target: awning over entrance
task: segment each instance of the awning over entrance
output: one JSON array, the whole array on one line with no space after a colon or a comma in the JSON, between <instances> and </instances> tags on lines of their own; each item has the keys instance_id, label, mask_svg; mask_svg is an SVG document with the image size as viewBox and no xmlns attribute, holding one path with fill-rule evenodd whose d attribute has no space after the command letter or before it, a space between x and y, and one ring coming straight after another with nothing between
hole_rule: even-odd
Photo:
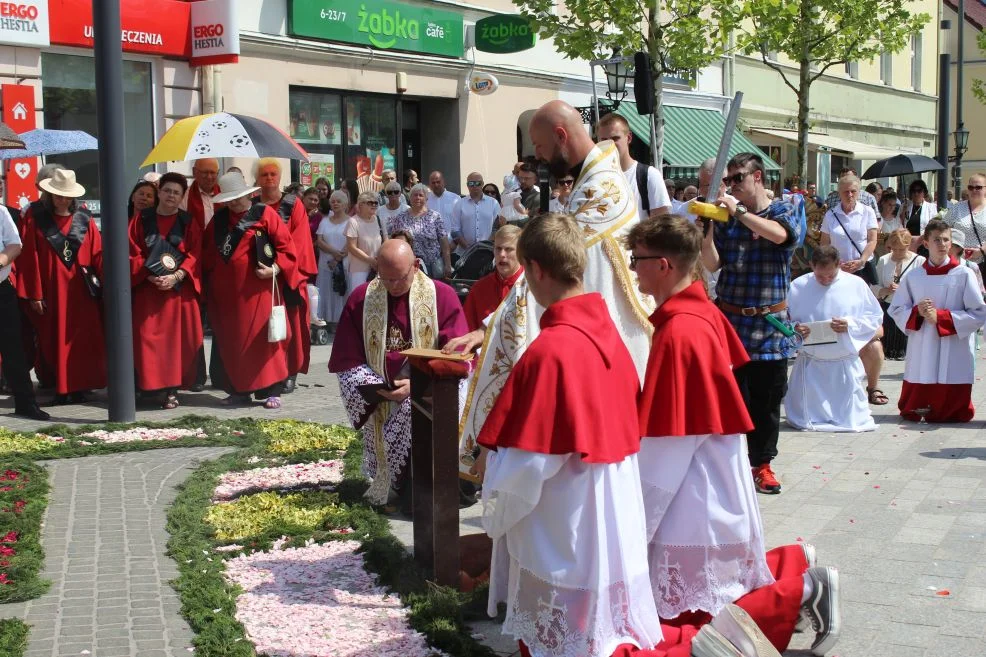
<instances>
[{"instance_id":1,"label":"awning over entrance","mask_svg":"<svg viewBox=\"0 0 986 657\"><path fill-rule=\"evenodd\" d=\"M684 178L697 178L698 169L704 160L716 157L725 127L725 117L715 110L665 105L663 109L665 122L664 127L663 157L666 177L675 179ZM762 157L770 179L776 179L780 174L781 167L752 143L746 136L737 131L733 136L729 156L744 152L754 152ZM625 102L620 104L616 112L626 119L636 137L648 144L650 139L650 119L638 114L633 103Z\"/></svg>"},{"instance_id":2,"label":"awning over entrance","mask_svg":"<svg viewBox=\"0 0 986 657\"><path fill-rule=\"evenodd\" d=\"M891 157L902 153L897 150L849 140L829 135L817 133L808 133L808 146L852 155L852 159L865 160L879 160ZM783 139L795 145L799 142L797 130L755 128L750 132Z\"/></svg>"}]
</instances>

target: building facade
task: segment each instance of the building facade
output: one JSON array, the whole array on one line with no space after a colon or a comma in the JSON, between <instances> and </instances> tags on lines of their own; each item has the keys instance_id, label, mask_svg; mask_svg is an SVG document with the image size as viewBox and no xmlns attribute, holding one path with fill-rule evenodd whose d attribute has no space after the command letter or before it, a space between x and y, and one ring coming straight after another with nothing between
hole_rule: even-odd
<instances>
[{"instance_id":1,"label":"building facade","mask_svg":"<svg viewBox=\"0 0 986 657\"><path fill-rule=\"evenodd\" d=\"M962 161L963 178L960 187L964 189L966 180L971 173L986 173L986 124L982 121L986 113L986 105L972 93L973 81L977 79L986 82L986 52L979 48L978 38L986 28L986 5L980 0L965 0L964 48L963 101L962 114L965 129L969 130L968 150ZM951 28L947 33L949 42L948 51L952 57L950 93L950 103L951 115L948 123L950 132L956 129L956 119L958 80L958 34L959 24L956 0L944 0L943 18L951 21ZM950 137L949 142L950 154L954 154L954 140Z\"/></svg>"}]
</instances>

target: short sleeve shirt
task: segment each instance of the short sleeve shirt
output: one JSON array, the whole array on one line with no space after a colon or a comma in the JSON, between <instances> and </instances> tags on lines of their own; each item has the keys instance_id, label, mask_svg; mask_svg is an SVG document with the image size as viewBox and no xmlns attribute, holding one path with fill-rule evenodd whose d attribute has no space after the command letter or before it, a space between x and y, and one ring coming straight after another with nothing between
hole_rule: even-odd
<instances>
[{"instance_id":1,"label":"short sleeve shirt","mask_svg":"<svg viewBox=\"0 0 986 657\"><path fill-rule=\"evenodd\" d=\"M721 261L716 291L719 300L740 308L773 306L787 299L791 278L791 262L794 251L801 238L801 228L795 208L790 202L778 199L757 215L763 218L778 222L788 235L788 239L779 245L757 236L742 223L732 218L723 224L716 221L714 239ZM793 342L760 316L749 316L723 311L736 330L752 360L781 360L789 357L794 353ZM779 319L788 319L787 311L781 311Z\"/></svg>"},{"instance_id":2,"label":"short sleeve shirt","mask_svg":"<svg viewBox=\"0 0 986 657\"><path fill-rule=\"evenodd\" d=\"M440 240L446 233L442 218L437 212L430 210L419 216L412 216L409 209L390 219L389 226L390 234L401 231L406 231L413 237L413 250L417 258L421 258L428 267L437 262L441 259L441 247Z\"/></svg>"},{"instance_id":3,"label":"short sleeve shirt","mask_svg":"<svg viewBox=\"0 0 986 657\"><path fill-rule=\"evenodd\" d=\"M821 232L829 235L832 245L838 250L840 258L844 261L858 260L866 245L868 231L878 229L876 216L870 208L860 203L856 203L851 213L846 213L840 204L826 211L821 228Z\"/></svg>"},{"instance_id":4,"label":"short sleeve shirt","mask_svg":"<svg viewBox=\"0 0 986 657\"><path fill-rule=\"evenodd\" d=\"M375 257L381 246L382 242L379 224L376 216L369 222L357 217L353 217L349 221L345 233L347 239L356 238L356 247L371 257ZM370 268L367 263L351 255L348 259L348 267L350 272L367 272Z\"/></svg>"},{"instance_id":5,"label":"short sleeve shirt","mask_svg":"<svg viewBox=\"0 0 986 657\"><path fill-rule=\"evenodd\" d=\"M653 166L647 166L647 192L651 211L664 207L672 208L671 212L678 212L667 192L667 188L661 172ZM638 188L636 172L636 161L630 168L624 171L624 175L630 187L634 194L637 205L639 218L641 221L647 218L643 208L641 193Z\"/></svg>"}]
</instances>

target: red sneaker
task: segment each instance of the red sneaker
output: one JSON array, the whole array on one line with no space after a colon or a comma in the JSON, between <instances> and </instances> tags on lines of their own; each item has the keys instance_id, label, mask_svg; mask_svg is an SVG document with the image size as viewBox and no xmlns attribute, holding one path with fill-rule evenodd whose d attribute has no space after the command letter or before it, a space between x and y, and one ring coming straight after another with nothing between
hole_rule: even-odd
<instances>
[{"instance_id":1,"label":"red sneaker","mask_svg":"<svg viewBox=\"0 0 986 657\"><path fill-rule=\"evenodd\" d=\"M758 492L766 494L779 494L781 491L781 484L777 479L769 463L766 463L753 468L754 483Z\"/></svg>"}]
</instances>

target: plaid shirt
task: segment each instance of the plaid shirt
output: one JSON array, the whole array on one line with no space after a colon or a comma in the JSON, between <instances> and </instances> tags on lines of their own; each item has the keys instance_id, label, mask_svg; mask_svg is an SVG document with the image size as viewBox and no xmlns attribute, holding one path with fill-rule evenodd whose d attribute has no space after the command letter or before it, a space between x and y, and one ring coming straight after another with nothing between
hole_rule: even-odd
<instances>
[{"instance_id":1,"label":"plaid shirt","mask_svg":"<svg viewBox=\"0 0 986 657\"><path fill-rule=\"evenodd\" d=\"M764 238L757 238L752 231L740 222L732 218L726 223L716 222L714 238L721 262L716 292L721 301L744 308L772 306L786 299L791 280L791 262L793 253L801 237L801 231L795 208L789 201L776 200L758 216L776 221L783 226L789 238L779 246ZM793 342L772 326L762 317L750 317L723 311L739 335L752 360L780 360L789 358L794 352ZM781 319L788 320L788 311L775 314Z\"/></svg>"}]
</instances>

